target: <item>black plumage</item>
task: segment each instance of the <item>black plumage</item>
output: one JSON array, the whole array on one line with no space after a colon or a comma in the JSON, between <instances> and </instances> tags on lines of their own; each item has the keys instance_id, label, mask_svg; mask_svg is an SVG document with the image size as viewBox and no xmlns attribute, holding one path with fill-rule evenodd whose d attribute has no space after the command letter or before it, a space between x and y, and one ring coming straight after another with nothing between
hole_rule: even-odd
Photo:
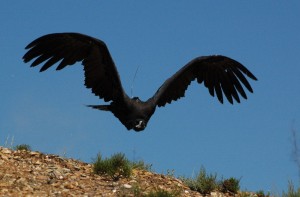
<instances>
[{"instance_id":1,"label":"black plumage","mask_svg":"<svg viewBox=\"0 0 300 197\"><path fill-rule=\"evenodd\" d=\"M128 130L133 129L136 131L144 130L150 118L155 111L156 106L161 107L184 96L185 92L192 81L196 79L198 83L204 83L204 86L208 88L209 92L212 96L216 95L219 101L223 104L224 95L231 104L235 101L240 103L240 96L247 99L243 86L252 94L253 91L245 76L257 81L257 79L248 69L238 62L230 58L220 55L203 56L193 59L163 83L153 96L146 101L141 101L138 97L130 98L123 89L117 69L106 45L103 41L89 36L77 33L56 33L43 36L35 40L26 46L27 52L23 57L25 63L35 59L30 65L33 67L45 62L40 71L44 71L53 65L59 62L56 70L60 70L69 65L73 65L77 62L82 62L84 68L85 80L85 86L91 89L94 94L106 102L110 102L109 105L87 105L90 107L101 110L110 111L117 117Z\"/></svg>"}]
</instances>

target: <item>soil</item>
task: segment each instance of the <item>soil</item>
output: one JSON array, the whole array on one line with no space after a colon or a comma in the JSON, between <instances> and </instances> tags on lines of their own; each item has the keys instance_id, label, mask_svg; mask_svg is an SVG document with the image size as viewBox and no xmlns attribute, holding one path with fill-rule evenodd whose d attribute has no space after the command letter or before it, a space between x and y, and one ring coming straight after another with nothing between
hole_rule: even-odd
<instances>
[{"instance_id":1,"label":"soil","mask_svg":"<svg viewBox=\"0 0 300 197\"><path fill-rule=\"evenodd\" d=\"M144 196L152 192L159 191L167 191L172 192L184 197L192 196L195 197L202 197L200 193L190 190L182 181L171 176L164 175L142 170L134 169L132 175L128 178L121 178L116 181L109 177L93 173L93 168L92 164L86 163L73 159L63 158L59 156L32 151L17 150L17 151L2 147L0 147L0 196L24 196L28 197L33 196L82 196L86 197L99 196ZM213 192L208 196L232 196L232 195L215 192Z\"/></svg>"}]
</instances>

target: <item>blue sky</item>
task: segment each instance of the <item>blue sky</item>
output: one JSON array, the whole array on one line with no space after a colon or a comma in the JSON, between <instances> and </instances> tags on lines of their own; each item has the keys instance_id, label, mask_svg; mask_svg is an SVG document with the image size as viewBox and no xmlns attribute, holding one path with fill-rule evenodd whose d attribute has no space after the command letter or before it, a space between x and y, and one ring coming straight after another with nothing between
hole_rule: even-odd
<instances>
[{"instance_id":1,"label":"blue sky","mask_svg":"<svg viewBox=\"0 0 300 197\"><path fill-rule=\"evenodd\" d=\"M295 128L300 136L300 22L300 1L161 1L76 1L0 1L1 76L0 81L1 103L0 110L0 146L14 137L14 145L25 143L31 145L32 149L47 153L59 154L89 162L100 152L106 157L121 151L130 159L136 160L141 159L152 164L155 171L165 173L173 168L176 175L191 176L203 166L210 172L229 177L241 178L241 189L273 191L280 192L287 189L288 179L298 184L297 169L292 157L291 128ZM127 130L112 114L86 108L84 104L99 104L104 103L84 87L82 66L78 64L58 72L52 69L40 74L36 68L29 68L29 64L24 64L21 59L25 52L24 47L33 40L42 35L57 32L79 32L96 37L106 42L119 71L123 85L129 96L135 71L139 68L133 87L133 95L145 100L154 94L158 87L168 78L189 61L198 56L216 54L226 55L239 61L252 71L259 80L251 82L255 94L248 94L248 100L242 100L242 104L219 103L216 98L212 98L203 86L193 83L186 93L186 97L163 108L158 108L143 132L137 133Z\"/></svg>"}]
</instances>

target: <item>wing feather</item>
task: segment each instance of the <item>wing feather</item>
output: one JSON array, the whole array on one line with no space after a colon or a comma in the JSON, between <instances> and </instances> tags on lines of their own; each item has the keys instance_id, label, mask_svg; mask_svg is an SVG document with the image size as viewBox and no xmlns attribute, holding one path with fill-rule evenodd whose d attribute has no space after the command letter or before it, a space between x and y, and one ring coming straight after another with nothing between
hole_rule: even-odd
<instances>
[{"instance_id":1,"label":"wing feather","mask_svg":"<svg viewBox=\"0 0 300 197\"><path fill-rule=\"evenodd\" d=\"M43 36L35 40L26 46L27 52L23 57L25 63L35 59L31 64L32 68L44 62L40 70L41 72L46 70L55 64L59 62L59 63L55 70L60 70L69 65L73 65L77 62L82 62L85 72L85 86L91 89L93 93L106 101L117 101L124 98L126 95L123 89L118 72L112 58L106 45L103 41L78 33L56 33Z\"/></svg>"},{"instance_id":2,"label":"wing feather","mask_svg":"<svg viewBox=\"0 0 300 197\"><path fill-rule=\"evenodd\" d=\"M234 72L239 79L250 92L254 92L253 91L251 86L243 74L241 73L239 69L235 68L233 68L234 70Z\"/></svg>"},{"instance_id":3,"label":"wing feather","mask_svg":"<svg viewBox=\"0 0 300 197\"><path fill-rule=\"evenodd\" d=\"M218 55L214 55L212 56L205 56L196 58L191 61L182 68L171 77L164 82L154 95L149 101L154 102L157 106L161 107L167 104L177 100L184 96L184 94L188 87L191 82L196 79L199 84L204 83L204 85L208 90L210 95L214 97L216 95L219 101L223 104L223 94L232 105L234 101L240 103L239 95L246 99L247 99L246 94L242 85L243 85L252 93L253 91L251 86L245 76L246 76L254 80L258 80L248 69L238 62L230 58L224 56Z\"/></svg>"}]
</instances>

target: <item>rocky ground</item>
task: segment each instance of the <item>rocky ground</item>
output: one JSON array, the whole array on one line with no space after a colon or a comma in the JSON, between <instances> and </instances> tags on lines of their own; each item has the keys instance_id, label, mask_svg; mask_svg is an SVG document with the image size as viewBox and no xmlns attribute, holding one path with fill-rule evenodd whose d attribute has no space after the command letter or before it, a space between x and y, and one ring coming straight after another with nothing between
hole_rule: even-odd
<instances>
[{"instance_id":1,"label":"rocky ground","mask_svg":"<svg viewBox=\"0 0 300 197\"><path fill-rule=\"evenodd\" d=\"M179 180L173 177L154 173L143 170L134 170L131 178L122 178L117 181L113 181L110 177L97 175L93 173L91 164L86 163L76 160L63 158L56 155L45 154L38 152L20 151L16 151L6 148L0 147L0 196L85 196L142 196L148 194L152 191L164 190L169 191L176 191L181 196L191 196L198 197L203 196L199 193L191 190ZM214 192L209 196L231 196L228 194L223 194Z\"/></svg>"}]
</instances>

